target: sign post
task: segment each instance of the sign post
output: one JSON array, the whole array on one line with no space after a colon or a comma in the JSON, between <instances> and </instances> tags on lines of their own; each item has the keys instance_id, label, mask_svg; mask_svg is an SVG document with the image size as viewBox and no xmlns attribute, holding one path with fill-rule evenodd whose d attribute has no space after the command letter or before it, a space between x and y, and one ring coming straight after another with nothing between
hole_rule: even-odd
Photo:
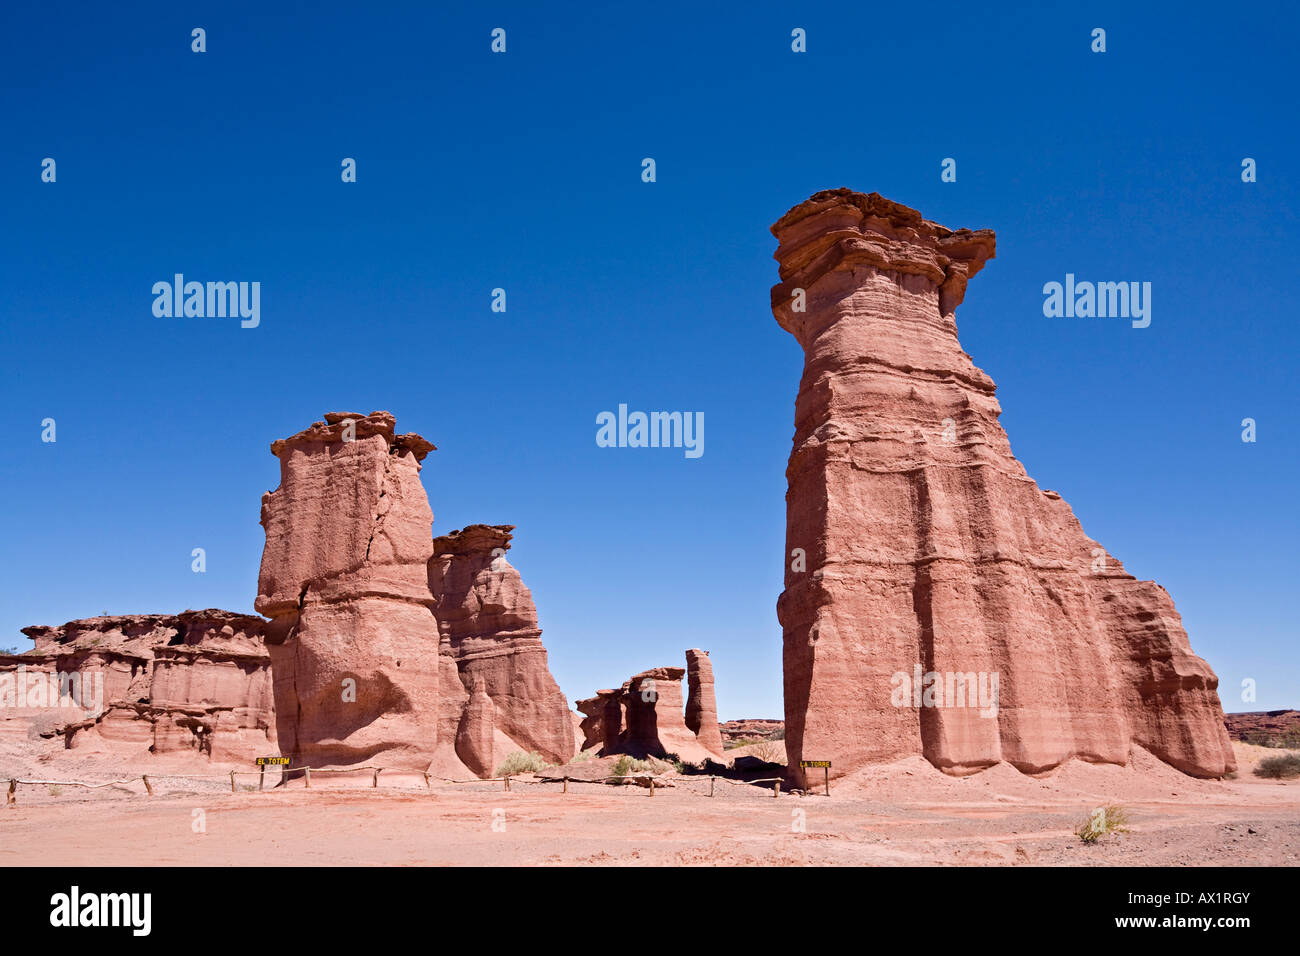
<instances>
[{"instance_id":1,"label":"sign post","mask_svg":"<svg viewBox=\"0 0 1300 956\"><path fill-rule=\"evenodd\" d=\"M257 757L255 763L259 768L259 791L264 789L265 774L267 765L276 766L287 767L290 761L288 757L280 756L276 757Z\"/></svg>"},{"instance_id":2,"label":"sign post","mask_svg":"<svg viewBox=\"0 0 1300 956\"><path fill-rule=\"evenodd\" d=\"M830 796L829 781L829 770L831 766L831 761L801 760L800 765L801 769L814 768L820 768L824 769L825 789L826 795ZM806 784L806 773L805 775L805 786Z\"/></svg>"}]
</instances>

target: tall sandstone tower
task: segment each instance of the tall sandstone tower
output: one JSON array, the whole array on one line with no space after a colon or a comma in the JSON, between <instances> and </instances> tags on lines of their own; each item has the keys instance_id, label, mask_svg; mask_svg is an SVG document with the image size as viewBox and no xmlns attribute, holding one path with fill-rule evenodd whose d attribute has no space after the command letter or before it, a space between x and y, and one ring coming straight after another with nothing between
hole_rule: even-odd
<instances>
[{"instance_id":1,"label":"tall sandstone tower","mask_svg":"<svg viewBox=\"0 0 1300 956\"><path fill-rule=\"evenodd\" d=\"M1236 768L1212 671L1193 651L1169 595L1156 583L1137 580L1087 535L1059 494L1039 488L1012 454L992 381L960 347L954 316L970 278L995 254L993 231L949 230L880 195L839 189L817 193L774 224L781 282L771 290L774 315L805 349L788 477L785 589L777 604L784 637L786 744L792 769L802 760L831 760L836 777L870 763L919 754L945 772L964 775L1005 760L1025 773L1045 771L1071 758L1125 765L1135 744L1188 774L1213 778Z\"/></svg>"},{"instance_id":2,"label":"tall sandstone tower","mask_svg":"<svg viewBox=\"0 0 1300 956\"><path fill-rule=\"evenodd\" d=\"M550 762L566 763L575 749L575 730L566 699L550 673L532 594L506 558L514 526L476 525L433 539L433 515L420 478L421 462L435 446L415 433L396 434L394 417L384 410L368 414L330 413L307 429L270 446L280 463L281 486L263 497L262 520L266 535L255 608L271 619L264 632L273 678L276 722L282 753L292 757L292 766L349 766L380 758L384 768L429 771L446 777L487 776L512 752L536 750Z\"/></svg>"},{"instance_id":3,"label":"tall sandstone tower","mask_svg":"<svg viewBox=\"0 0 1300 956\"><path fill-rule=\"evenodd\" d=\"M255 609L267 617L266 642L271 659L280 750L293 758L293 766L348 765L384 754L386 766L419 770L427 768L438 740L440 639L426 567L433 553L431 510L419 476L420 462L435 446L416 434L396 435L393 415L375 411L370 415L330 414L307 429L270 446L282 466L280 488L263 496L261 520L266 533Z\"/></svg>"}]
</instances>

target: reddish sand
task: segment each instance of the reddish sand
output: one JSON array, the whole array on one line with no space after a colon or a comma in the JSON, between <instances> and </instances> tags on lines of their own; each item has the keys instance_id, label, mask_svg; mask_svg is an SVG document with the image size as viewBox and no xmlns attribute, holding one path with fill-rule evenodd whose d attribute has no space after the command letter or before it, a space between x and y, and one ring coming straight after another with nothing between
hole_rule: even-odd
<instances>
[{"instance_id":1,"label":"reddish sand","mask_svg":"<svg viewBox=\"0 0 1300 956\"><path fill-rule=\"evenodd\" d=\"M919 758L873 769L833 785L832 795L795 795L719 780L711 799L708 779L679 778L670 790L590 784L536 784L517 779L508 793L500 783L439 784L427 791L418 777L382 779L379 790L369 789L369 775L274 790L229 792L228 780L179 781L152 777L157 795L148 798L139 782L98 791L23 785L15 805L0 813L1 865L324 865L419 864L798 865L841 864L904 865L1300 865L1300 781L1268 782L1244 772L1239 779L1217 782L1189 779L1139 752L1134 769L1071 763L1044 777L1028 778L1005 766L962 779L943 776ZM1131 831L1085 847L1072 831L1090 808L1115 801L1130 811ZM1250 765L1258 747L1238 751L1243 770ZM194 833L195 810L201 810L206 832Z\"/></svg>"}]
</instances>

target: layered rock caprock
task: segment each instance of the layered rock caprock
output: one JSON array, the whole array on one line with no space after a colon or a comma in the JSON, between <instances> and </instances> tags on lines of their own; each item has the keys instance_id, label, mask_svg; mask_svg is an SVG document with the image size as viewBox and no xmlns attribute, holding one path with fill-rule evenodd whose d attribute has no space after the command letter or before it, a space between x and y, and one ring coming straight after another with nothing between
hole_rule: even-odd
<instances>
[{"instance_id":1,"label":"layered rock caprock","mask_svg":"<svg viewBox=\"0 0 1300 956\"><path fill-rule=\"evenodd\" d=\"M792 209L773 226L782 281L771 290L774 315L806 352L788 469L786 573L778 613L783 629L787 752L792 769L802 760L831 760L835 776L872 762L920 754L948 773L970 773L1004 760L1025 772L1044 771L1070 758L1124 764L1136 744L1190 775L1221 776L1235 767L1211 668L1193 653L1169 594L1152 582L1138 581L1086 534L1060 495L1038 488L1012 454L991 379L973 364L958 342L954 313L969 280L995 252L992 231L948 230L881 196L840 189L822 192Z\"/></svg>"},{"instance_id":2,"label":"layered rock caprock","mask_svg":"<svg viewBox=\"0 0 1300 956\"><path fill-rule=\"evenodd\" d=\"M132 759L165 754L187 755L222 763L247 763L259 756L273 755L277 750L269 656L263 644L264 621L257 617L212 609L169 615L121 615L78 620L57 627L35 626L22 629L36 645L25 655L0 655L0 736L48 741L40 750L100 751Z\"/></svg>"},{"instance_id":3,"label":"layered rock caprock","mask_svg":"<svg viewBox=\"0 0 1300 956\"><path fill-rule=\"evenodd\" d=\"M533 596L507 558L514 526L475 524L433 540L433 555L427 566L429 592L433 593L445 658L453 662L463 687L489 700L496 761L514 750L535 751L553 763L566 763L574 754L574 730L567 700L549 670ZM472 771L483 765L482 740L477 731L457 735L457 755ZM481 726L484 705L470 696L466 718L473 709L475 726ZM473 753L461 751L471 740L475 741ZM459 711L450 706L444 715L459 717Z\"/></svg>"},{"instance_id":4,"label":"layered rock caprock","mask_svg":"<svg viewBox=\"0 0 1300 956\"><path fill-rule=\"evenodd\" d=\"M439 634L427 581L427 564L432 555L432 513L419 476L420 462L434 446L416 434L396 435L394 417L385 411L368 414L330 414L310 428L270 446L281 463L281 487L263 497L261 522L267 532L255 608L272 619L266 633L273 666L277 718L282 751L298 766L358 764L383 753L386 767L421 769L428 766L438 738L439 696Z\"/></svg>"}]
</instances>

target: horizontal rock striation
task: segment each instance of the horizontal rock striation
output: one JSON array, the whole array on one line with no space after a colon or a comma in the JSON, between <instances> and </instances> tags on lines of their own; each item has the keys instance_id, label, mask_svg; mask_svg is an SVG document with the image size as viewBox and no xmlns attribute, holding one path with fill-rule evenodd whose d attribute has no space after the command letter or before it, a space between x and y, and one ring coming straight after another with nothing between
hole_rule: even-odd
<instances>
[{"instance_id":1,"label":"horizontal rock striation","mask_svg":"<svg viewBox=\"0 0 1300 956\"><path fill-rule=\"evenodd\" d=\"M1005 760L1028 774L1047 770L1071 758L1123 764L1136 744L1190 775L1217 777L1235 768L1212 670L1192 652L1174 604L1162 587L1136 579L1086 534L1060 495L1038 488L1015 458L1000 423L994 383L960 347L954 316L969 281L995 253L992 231L949 230L884 197L841 189L820 192L791 210L774 225L781 282L772 289L773 314L804 348L805 365L796 403L794 442L788 466L786 574L777 612L783 628L787 752L792 768L802 759L832 760L837 775L870 763L919 753L947 773L969 773Z\"/></svg>"},{"instance_id":2,"label":"horizontal rock striation","mask_svg":"<svg viewBox=\"0 0 1300 956\"><path fill-rule=\"evenodd\" d=\"M58 627L35 626L22 629L34 642L33 650L21 655L0 655L0 692L6 739L17 735L46 742L53 749L99 750L134 757L152 754L189 754L219 763L243 763L277 753L269 656L263 642L264 619L215 609L169 614L106 616L73 621Z\"/></svg>"}]
</instances>

